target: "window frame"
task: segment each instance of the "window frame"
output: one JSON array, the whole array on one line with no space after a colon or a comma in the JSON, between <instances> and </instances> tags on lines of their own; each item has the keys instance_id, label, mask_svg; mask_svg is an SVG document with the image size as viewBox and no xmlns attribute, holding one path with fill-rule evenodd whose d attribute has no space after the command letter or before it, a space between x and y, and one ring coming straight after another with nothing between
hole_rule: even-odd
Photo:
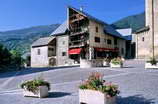
<instances>
[{"instance_id":1,"label":"window frame","mask_svg":"<svg viewBox=\"0 0 158 104\"><path fill-rule=\"evenodd\" d=\"M100 37L94 37L95 44L96 43L100 43L101 42Z\"/></svg>"},{"instance_id":2,"label":"window frame","mask_svg":"<svg viewBox=\"0 0 158 104\"><path fill-rule=\"evenodd\" d=\"M95 29L96 31L97 34L99 31L99 29L97 25Z\"/></svg>"},{"instance_id":3,"label":"window frame","mask_svg":"<svg viewBox=\"0 0 158 104\"><path fill-rule=\"evenodd\" d=\"M111 39L107 39L107 43L108 45L112 45L112 40Z\"/></svg>"},{"instance_id":4,"label":"window frame","mask_svg":"<svg viewBox=\"0 0 158 104\"><path fill-rule=\"evenodd\" d=\"M67 56L67 52L62 52L62 56Z\"/></svg>"},{"instance_id":5,"label":"window frame","mask_svg":"<svg viewBox=\"0 0 158 104\"><path fill-rule=\"evenodd\" d=\"M37 55L41 55L41 49L37 49Z\"/></svg>"}]
</instances>

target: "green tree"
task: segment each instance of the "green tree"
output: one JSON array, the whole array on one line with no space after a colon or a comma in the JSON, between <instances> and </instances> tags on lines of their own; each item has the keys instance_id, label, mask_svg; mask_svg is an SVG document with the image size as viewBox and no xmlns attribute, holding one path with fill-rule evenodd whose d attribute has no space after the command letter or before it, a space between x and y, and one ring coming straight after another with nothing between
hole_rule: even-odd
<instances>
[{"instance_id":1,"label":"green tree","mask_svg":"<svg viewBox=\"0 0 158 104\"><path fill-rule=\"evenodd\" d=\"M9 65L11 61L11 54L7 48L5 48L1 43L0 46L0 68L2 68Z\"/></svg>"},{"instance_id":2,"label":"green tree","mask_svg":"<svg viewBox=\"0 0 158 104\"><path fill-rule=\"evenodd\" d=\"M20 52L19 52L15 50L12 50L10 51L11 55L11 65L17 68L20 68L23 63L23 60L21 56Z\"/></svg>"}]
</instances>

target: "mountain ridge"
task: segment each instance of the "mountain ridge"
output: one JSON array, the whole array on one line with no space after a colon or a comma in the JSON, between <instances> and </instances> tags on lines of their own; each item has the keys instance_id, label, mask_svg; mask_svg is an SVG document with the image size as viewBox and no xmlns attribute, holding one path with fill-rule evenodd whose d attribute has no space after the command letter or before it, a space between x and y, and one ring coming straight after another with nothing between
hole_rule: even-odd
<instances>
[{"instance_id":1,"label":"mountain ridge","mask_svg":"<svg viewBox=\"0 0 158 104\"><path fill-rule=\"evenodd\" d=\"M143 12L138 14L133 15L123 18L122 19L115 22L111 24L115 29L131 28L132 28L133 32L134 32L144 27L145 25L145 12Z\"/></svg>"},{"instance_id":2,"label":"mountain ridge","mask_svg":"<svg viewBox=\"0 0 158 104\"><path fill-rule=\"evenodd\" d=\"M12 50L13 49L18 51L22 53L20 54L23 54L30 51L30 45L36 40L42 37L45 37L50 35L60 24L53 24L49 25L43 25L30 27L16 30L12 30L1 32L0 33L0 43L1 43L5 46L10 50Z\"/></svg>"}]
</instances>

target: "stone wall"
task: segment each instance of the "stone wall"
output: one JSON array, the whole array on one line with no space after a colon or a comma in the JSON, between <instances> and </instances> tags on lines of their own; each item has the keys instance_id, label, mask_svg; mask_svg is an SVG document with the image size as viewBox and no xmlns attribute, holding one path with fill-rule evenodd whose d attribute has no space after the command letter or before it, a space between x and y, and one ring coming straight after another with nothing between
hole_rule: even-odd
<instances>
[{"instance_id":1,"label":"stone wall","mask_svg":"<svg viewBox=\"0 0 158 104\"><path fill-rule=\"evenodd\" d=\"M43 47L39 47L31 48L31 67L48 67L49 66L48 51L48 46L41 46ZM40 54L38 54L38 50L40 50Z\"/></svg>"},{"instance_id":2,"label":"stone wall","mask_svg":"<svg viewBox=\"0 0 158 104\"><path fill-rule=\"evenodd\" d=\"M147 59L151 57L152 57L153 49L152 50L153 43L152 45L153 39L152 40L153 35L153 31L154 31L154 50L155 48L154 52L157 59L158 57L158 5L157 7L158 3L158 0L153 0L154 1L154 5L152 4L152 0L147 0L146 1L146 26L149 26L150 30L145 32L142 32L135 35L137 35L136 38L137 38L136 41L136 57L139 58ZM154 15L153 15L152 11L152 7L154 6ZM153 22L152 17L154 16L154 24L153 23L152 20ZM142 38L144 38L144 41L142 41ZM154 30L153 28L153 24L154 26Z\"/></svg>"},{"instance_id":3,"label":"stone wall","mask_svg":"<svg viewBox=\"0 0 158 104\"><path fill-rule=\"evenodd\" d=\"M151 38L149 33L151 32L149 31L145 31L147 32L142 32L136 35L136 58L141 59L145 59L150 57L152 52L152 48L151 50L152 47L151 46L152 42L151 44Z\"/></svg>"},{"instance_id":4,"label":"stone wall","mask_svg":"<svg viewBox=\"0 0 158 104\"><path fill-rule=\"evenodd\" d=\"M57 66L62 66L70 64L69 63L68 48L68 43L69 45L68 40L68 35L64 35L60 36L57 36L57 49L56 53L57 57Z\"/></svg>"},{"instance_id":5,"label":"stone wall","mask_svg":"<svg viewBox=\"0 0 158 104\"><path fill-rule=\"evenodd\" d=\"M90 47L94 47L105 48L110 48L115 49L113 48L118 47L119 49L119 55L124 57L126 52L125 53L126 48L125 50L126 45L125 47L126 42L125 40L118 38L117 39L117 45L114 45L114 37L110 35L104 33L104 26L100 24L93 21L90 21L89 28L90 36L90 40L89 38L90 42ZM100 43L96 43L94 39L95 37L99 37L100 39ZM110 39L112 43L111 44L107 44L107 40ZM124 53L125 54L121 54L121 51L123 47ZM96 32L96 27L98 27L98 32Z\"/></svg>"}]
</instances>

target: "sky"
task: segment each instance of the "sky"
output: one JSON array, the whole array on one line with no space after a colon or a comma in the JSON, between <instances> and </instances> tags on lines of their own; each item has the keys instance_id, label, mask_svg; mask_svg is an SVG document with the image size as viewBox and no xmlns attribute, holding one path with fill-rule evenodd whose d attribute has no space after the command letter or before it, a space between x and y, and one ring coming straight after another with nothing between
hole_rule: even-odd
<instances>
[{"instance_id":1,"label":"sky","mask_svg":"<svg viewBox=\"0 0 158 104\"><path fill-rule=\"evenodd\" d=\"M41 25L48 25L52 24L61 23L60 24L65 21L66 17L66 7L69 6L69 5L79 9L82 5L84 11L97 18L110 24L118 20L131 15L136 14L143 12L144 12L145 4L145 0L0 0L0 31L4 31L18 29Z\"/></svg>"}]
</instances>

